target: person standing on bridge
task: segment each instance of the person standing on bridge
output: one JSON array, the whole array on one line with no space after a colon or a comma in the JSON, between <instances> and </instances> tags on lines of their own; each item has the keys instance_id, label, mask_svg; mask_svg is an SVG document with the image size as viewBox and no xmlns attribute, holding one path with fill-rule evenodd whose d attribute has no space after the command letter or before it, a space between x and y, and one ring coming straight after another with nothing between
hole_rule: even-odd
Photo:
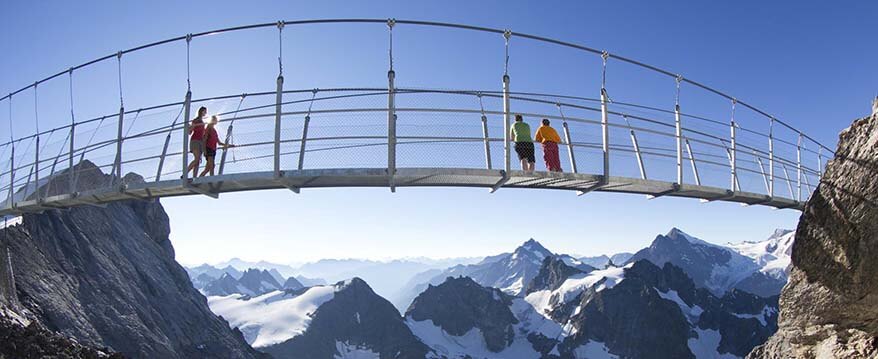
<instances>
[{"instance_id":1,"label":"person standing on bridge","mask_svg":"<svg viewBox=\"0 0 878 359\"><path fill-rule=\"evenodd\" d=\"M224 148L229 147L234 147L234 145L220 142L218 133L215 128L218 121L217 116L212 116L205 129L204 138L206 164L204 170L201 172L200 177L205 176L208 172L212 177L214 174L215 162L215 158L217 151L217 145L222 145Z\"/></svg>"},{"instance_id":2,"label":"person standing on bridge","mask_svg":"<svg viewBox=\"0 0 878 359\"><path fill-rule=\"evenodd\" d=\"M193 155L193 159L189 164L187 168L187 174L190 170L192 173L192 178L197 177L203 151L204 151L204 145L203 141L205 129L204 117L207 117L207 108L203 106L199 108L197 117L192 120L188 129L187 130L190 135L189 148L190 151Z\"/></svg>"},{"instance_id":3,"label":"person standing on bridge","mask_svg":"<svg viewBox=\"0 0 878 359\"><path fill-rule=\"evenodd\" d=\"M560 137L556 130L550 126L550 122L548 119L544 118L541 125L536 132L535 136L535 140L541 143L545 165L548 171L553 172L563 172L560 163L558 145L560 142Z\"/></svg>"},{"instance_id":4,"label":"person standing on bridge","mask_svg":"<svg viewBox=\"0 0 878 359\"><path fill-rule=\"evenodd\" d=\"M522 115L516 114L514 123L511 127L509 136L511 140L515 142L515 150L521 162L522 169L525 173L529 174L534 171L535 163L535 154L534 145L530 135L531 131L530 126L523 121Z\"/></svg>"}]
</instances>

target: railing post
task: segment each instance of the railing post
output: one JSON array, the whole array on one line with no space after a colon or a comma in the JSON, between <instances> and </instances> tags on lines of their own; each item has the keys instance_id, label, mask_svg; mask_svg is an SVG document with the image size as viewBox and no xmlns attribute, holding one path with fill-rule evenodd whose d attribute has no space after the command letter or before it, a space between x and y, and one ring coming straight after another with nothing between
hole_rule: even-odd
<instances>
[{"instance_id":1,"label":"railing post","mask_svg":"<svg viewBox=\"0 0 878 359\"><path fill-rule=\"evenodd\" d=\"M676 182L679 186L683 184L683 169L682 163L683 159L682 150L682 133L681 114L679 101L680 87L682 80L682 76L678 75L675 80L676 82L675 111L675 128L676 150L676 175L677 179Z\"/></svg>"},{"instance_id":2,"label":"railing post","mask_svg":"<svg viewBox=\"0 0 878 359\"><path fill-rule=\"evenodd\" d=\"M609 184L610 169L609 140L608 117L608 94L605 86L606 78L606 67L609 56L608 52L602 52L602 72L601 95L601 117L602 139L603 163L602 180L602 184Z\"/></svg>"},{"instance_id":3,"label":"railing post","mask_svg":"<svg viewBox=\"0 0 878 359\"><path fill-rule=\"evenodd\" d=\"M774 119L773 116L770 120L769 134L768 137L769 141L768 145L769 155L769 196L774 197L774 187L775 182L774 167L774 148L773 129Z\"/></svg>"},{"instance_id":4,"label":"railing post","mask_svg":"<svg viewBox=\"0 0 878 359\"><path fill-rule=\"evenodd\" d=\"M562 123L565 139L567 147L569 160L571 165L571 169L572 173L578 173L575 158L574 149L567 121L565 116L563 112L561 104L556 104L563 122Z\"/></svg>"},{"instance_id":5,"label":"railing post","mask_svg":"<svg viewBox=\"0 0 878 359\"><path fill-rule=\"evenodd\" d=\"M484 143L484 150L486 162L486 168L491 171L492 168L492 162L490 150L490 142L489 138L487 120L487 115L481 115L482 128Z\"/></svg>"},{"instance_id":6,"label":"railing post","mask_svg":"<svg viewBox=\"0 0 878 359\"><path fill-rule=\"evenodd\" d=\"M284 79L282 69L282 31L285 24L282 20L277 22L277 27L279 31L279 58L278 56L279 73L277 79L276 99L275 110L274 152L273 154L274 162L274 178L281 178L280 161L281 133L281 118L283 94L283 85Z\"/></svg>"},{"instance_id":7,"label":"railing post","mask_svg":"<svg viewBox=\"0 0 878 359\"><path fill-rule=\"evenodd\" d=\"M36 135L35 160L33 167L33 172L35 175L35 199L39 202L41 198L39 187L39 159L40 139L39 135Z\"/></svg>"},{"instance_id":8,"label":"railing post","mask_svg":"<svg viewBox=\"0 0 878 359\"><path fill-rule=\"evenodd\" d=\"M739 186L739 182L737 180L737 173L736 140L736 125L734 115L735 115L736 99L732 99L732 113L730 123L730 134L731 144L730 155L731 177L731 187L734 192L740 190Z\"/></svg>"},{"instance_id":9,"label":"railing post","mask_svg":"<svg viewBox=\"0 0 878 359\"><path fill-rule=\"evenodd\" d=\"M510 78L508 75L504 75L502 80L503 82L503 100L504 122L504 132L503 136L504 142L504 168L507 174L511 171L511 146L510 142L512 141L509 136L511 125L510 102L509 86L510 82Z\"/></svg>"},{"instance_id":10,"label":"railing post","mask_svg":"<svg viewBox=\"0 0 878 359\"><path fill-rule=\"evenodd\" d=\"M802 200L802 164L801 157L802 141L803 137L800 131L797 143L797 200L800 201Z\"/></svg>"},{"instance_id":11,"label":"railing post","mask_svg":"<svg viewBox=\"0 0 878 359\"><path fill-rule=\"evenodd\" d=\"M124 106L120 106L119 117L118 117L116 153L114 164L114 175L118 177L111 179L111 184L118 180L119 180L121 184L122 172L122 168L121 170L122 160L123 124L124 116Z\"/></svg>"},{"instance_id":12,"label":"railing post","mask_svg":"<svg viewBox=\"0 0 878 359\"><path fill-rule=\"evenodd\" d=\"M395 102L395 88L394 84L395 76L395 72L391 70L387 73L388 79L388 175L393 176L396 171L396 125Z\"/></svg>"},{"instance_id":13,"label":"railing post","mask_svg":"<svg viewBox=\"0 0 878 359\"><path fill-rule=\"evenodd\" d=\"M274 177L277 178L281 177L280 167L281 121L283 89L284 78L280 74L277 78L276 103L275 110L275 119L274 142L274 151L273 155L274 161Z\"/></svg>"},{"instance_id":14,"label":"railing post","mask_svg":"<svg viewBox=\"0 0 878 359\"><path fill-rule=\"evenodd\" d=\"M191 90L187 90L184 102L184 112L183 131L181 131L183 135L183 148L182 153L183 160L182 167L183 173L181 177L183 182L184 186L188 184L189 146L189 130L190 122L189 122L191 107ZM157 181L160 176L162 161L160 161L159 171L159 175L157 175Z\"/></svg>"},{"instance_id":15,"label":"railing post","mask_svg":"<svg viewBox=\"0 0 878 359\"><path fill-rule=\"evenodd\" d=\"M74 172L74 168L75 132L75 122L72 122L70 129L70 138L68 160L68 176L69 194L75 194Z\"/></svg>"},{"instance_id":16,"label":"railing post","mask_svg":"<svg viewBox=\"0 0 878 359\"><path fill-rule=\"evenodd\" d=\"M507 29L503 33L505 44L505 59L504 74L502 78L503 94L504 129L503 137L504 149L504 170L507 176L511 170L511 142L513 139L509 138L511 124L510 101L510 77L508 74L509 50L509 41L512 35L511 31Z\"/></svg>"}]
</instances>

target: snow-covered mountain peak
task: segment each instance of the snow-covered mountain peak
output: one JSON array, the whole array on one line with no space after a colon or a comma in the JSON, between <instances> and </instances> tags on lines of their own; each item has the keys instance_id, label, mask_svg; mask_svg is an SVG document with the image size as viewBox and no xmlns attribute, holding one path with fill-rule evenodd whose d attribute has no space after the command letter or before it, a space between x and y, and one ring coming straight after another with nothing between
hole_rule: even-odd
<instances>
[{"instance_id":1,"label":"snow-covered mountain peak","mask_svg":"<svg viewBox=\"0 0 878 359\"><path fill-rule=\"evenodd\" d=\"M719 246L712 244L688 234L676 227L673 227L665 236L672 239L681 239L693 244L713 246L714 247L719 247Z\"/></svg>"},{"instance_id":2,"label":"snow-covered mountain peak","mask_svg":"<svg viewBox=\"0 0 878 359\"><path fill-rule=\"evenodd\" d=\"M531 254L541 260L548 256L554 255L553 253L547 249L541 244L537 241L532 238L525 242L514 251L513 255L524 253Z\"/></svg>"},{"instance_id":3,"label":"snow-covered mountain peak","mask_svg":"<svg viewBox=\"0 0 878 359\"><path fill-rule=\"evenodd\" d=\"M757 242L744 242L727 245L728 247L744 256L751 258L755 263L761 267L760 271L773 277L785 280L788 273L788 268L791 262L791 255L793 244L795 240L795 231L778 229L770 237L765 240Z\"/></svg>"}]
</instances>

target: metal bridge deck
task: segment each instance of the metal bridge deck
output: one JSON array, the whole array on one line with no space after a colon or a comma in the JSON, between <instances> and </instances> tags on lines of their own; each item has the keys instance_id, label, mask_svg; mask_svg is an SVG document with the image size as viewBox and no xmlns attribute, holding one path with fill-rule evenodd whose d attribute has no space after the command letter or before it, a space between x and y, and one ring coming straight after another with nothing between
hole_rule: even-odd
<instances>
[{"instance_id":1,"label":"metal bridge deck","mask_svg":"<svg viewBox=\"0 0 878 359\"><path fill-rule=\"evenodd\" d=\"M567 190L583 193L589 191L691 198L707 201L719 200L747 205L761 205L802 210L803 203L789 199L748 192L730 192L725 189L705 186L685 185L679 186L669 182L618 177L610 177L608 183L603 184L601 175L537 172L528 175L521 171L511 171L507 177L502 170L412 168L398 169L395 176L389 176L385 168L360 168L356 169L328 169L284 171L280 177L275 177L273 172L240 173L198 178L187 184L178 179L139 183L72 194L64 194L20 201L13 206L0 209L2 215L42 211L57 208L66 208L83 205L102 205L113 202L128 200L148 200L166 197L202 195L217 197L222 193L274 189L289 189L297 192L306 188L357 187L389 187L391 182L397 187L474 187L492 189L506 188Z\"/></svg>"}]
</instances>

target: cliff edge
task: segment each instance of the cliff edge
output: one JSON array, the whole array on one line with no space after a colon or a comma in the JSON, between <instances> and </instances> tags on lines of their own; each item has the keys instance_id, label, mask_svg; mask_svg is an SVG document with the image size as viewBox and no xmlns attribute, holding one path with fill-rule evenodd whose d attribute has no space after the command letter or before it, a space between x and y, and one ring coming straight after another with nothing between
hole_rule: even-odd
<instances>
[{"instance_id":1,"label":"cliff edge","mask_svg":"<svg viewBox=\"0 0 878 359\"><path fill-rule=\"evenodd\" d=\"M768 342L752 351L747 358L878 358L878 113L856 121L841 133L835 158L829 162L822 180L806 205L799 222L792 254L792 267L789 282L784 288L780 297L779 330Z\"/></svg>"}]
</instances>

